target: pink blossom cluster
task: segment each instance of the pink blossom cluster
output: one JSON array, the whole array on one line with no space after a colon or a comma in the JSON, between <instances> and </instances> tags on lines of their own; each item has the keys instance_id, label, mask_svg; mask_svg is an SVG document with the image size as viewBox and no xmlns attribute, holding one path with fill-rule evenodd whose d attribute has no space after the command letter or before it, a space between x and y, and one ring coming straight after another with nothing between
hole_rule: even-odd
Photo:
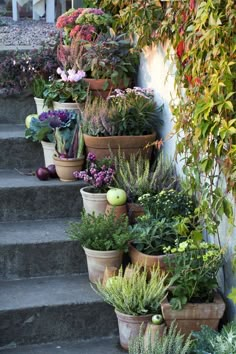
<instances>
[{"instance_id":1,"label":"pink blossom cluster","mask_svg":"<svg viewBox=\"0 0 236 354\"><path fill-rule=\"evenodd\" d=\"M97 189L98 191L103 192L107 191L108 187L112 182L115 174L115 170L113 165L110 159L106 158L100 161L97 161L96 158L95 154L91 153L89 153L87 157L88 166L86 170L84 171L75 171L73 174L77 179L82 180L88 183Z\"/></svg>"},{"instance_id":2,"label":"pink blossom cluster","mask_svg":"<svg viewBox=\"0 0 236 354\"><path fill-rule=\"evenodd\" d=\"M71 30L70 34L70 37L72 38L76 36L77 36L77 39L88 40L86 41L91 41L94 34L96 30L94 26L90 25L77 25Z\"/></svg>"},{"instance_id":3,"label":"pink blossom cluster","mask_svg":"<svg viewBox=\"0 0 236 354\"><path fill-rule=\"evenodd\" d=\"M61 76L62 81L67 82L77 82L84 78L86 75L86 74L83 70L79 70L77 71L73 69L71 69L67 70L67 72L61 69L62 68L57 68L57 74Z\"/></svg>"}]
</instances>

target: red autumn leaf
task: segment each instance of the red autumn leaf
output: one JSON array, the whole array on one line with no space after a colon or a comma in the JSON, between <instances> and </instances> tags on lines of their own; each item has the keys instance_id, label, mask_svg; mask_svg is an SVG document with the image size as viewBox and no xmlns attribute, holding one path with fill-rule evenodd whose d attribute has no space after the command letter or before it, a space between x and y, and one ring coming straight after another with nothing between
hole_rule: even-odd
<instances>
[{"instance_id":1,"label":"red autumn leaf","mask_svg":"<svg viewBox=\"0 0 236 354\"><path fill-rule=\"evenodd\" d=\"M178 44L176 50L177 55L180 59L181 58L184 52L185 48L185 44L183 40L181 40Z\"/></svg>"},{"instance_id":2,"label":"red autumn leaf","mask_svg":"<svg viewBox=\"0 0 236 354\"><path fill-rule=\"evenodd\" d=\"M190 0L190 10L193 11L195 7L195 0Z\"/></svg>"}]
</instances>

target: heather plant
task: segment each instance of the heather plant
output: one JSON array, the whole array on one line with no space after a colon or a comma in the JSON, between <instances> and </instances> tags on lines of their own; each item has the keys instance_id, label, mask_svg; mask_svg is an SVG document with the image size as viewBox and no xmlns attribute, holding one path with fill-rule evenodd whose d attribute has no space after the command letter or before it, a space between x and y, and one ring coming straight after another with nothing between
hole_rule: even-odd
<instances>
[{"instance_id":1,"label":"heather plant","mask_svg":"<svg viewBox=\"0 0 236 354\"><path fill-rule=\"evenodd\" d=\"M192 341L190 336L186 338L177 329L175 322L173 321L169 329L166 328L162 336L160 336L158 331L156 334L153 341L152 341L151 337L151 333L148 334L148 338L149 339L145 340L141 329L139 336L131 340L129 344L129 354L190 354L193 341Z\"/></svg>"},{"instance_id":2,"label":"heather plant","mask_svg":"<svg viewBox=\"0 0 236 354\"><path fill-rule=\"evenodd\" d=\"M96 156L92 153L88 153L87 158L87 166L86 170L82 171L74 171L74 175L77 179L82 180L90 184L93 188L94 192L107 192L108 189L112 184L115 173L114 165L111 158L107 157L100 160L96 160Z\"/></svg>"}]
</instances>

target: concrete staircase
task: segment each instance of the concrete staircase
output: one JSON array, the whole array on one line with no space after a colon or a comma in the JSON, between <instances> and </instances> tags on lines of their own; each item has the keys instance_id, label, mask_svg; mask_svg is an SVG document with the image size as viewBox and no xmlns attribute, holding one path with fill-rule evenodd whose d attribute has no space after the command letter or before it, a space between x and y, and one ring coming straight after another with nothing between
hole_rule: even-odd
<instances>
[{"instance_id":1,"label":"concrete staircase","mask_svg":"<svg viewBox=\"0 0 236 354\"><path fill-rule=\"evenodd\" d=\"M117 333L117 322L113 309L102 301L91 288L88 279L86 262L83 250L77 242L69 240L65 231L69 221L79 219L82 203L79 191L82 186L80 182L63 183L58 180L40 181L31 173L38 167L43 165L43 156L40 144L33 143L24 139L24 125L20 124L16 114L9 123L6 119L0 118L0 273L0 354L73 354L115 354L123 352L119 347Z\"/></svg>"}]
</instances>

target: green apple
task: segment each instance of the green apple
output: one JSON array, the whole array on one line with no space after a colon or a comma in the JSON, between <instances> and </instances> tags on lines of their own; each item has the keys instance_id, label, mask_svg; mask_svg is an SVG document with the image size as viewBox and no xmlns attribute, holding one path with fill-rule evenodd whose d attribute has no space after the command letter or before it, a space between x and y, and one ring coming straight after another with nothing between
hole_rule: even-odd
<instances>
[{"instance_id":1,"label":"green apple","mask_svg":"<svg viewBox=\"0 0 236 354\"><path fill-rule=\"evenodd\" d=\"M30 127L30 123L33 117L38 118L38 115L36 114L31 114L27 116L25 120L25 124L26 128L29 128Z\"/></svg>"},{"instance_id":2,"label":"green apple","mask_svg":"<svg viewBox=\"0 0 236 354\"><path fill-rule=\"evenodd\" d=\"M162 324L163 320L163 319L162 315L158 314L154 315L152 317L152 323L158 325Z\"/></svg>"},{"instance_id":3,"label":"green apple","mask_svg":"<svg viewBox=\"0 0 236 354\"><path fill-rule=\"evenodd\" d=\"M123 205L125 204L127 200L127 196L126 192L122 189L116 188L111 188L107 193L107 201L108 201L110 205L114 206L118 206Z\"/></svg>"}]
</instances>

